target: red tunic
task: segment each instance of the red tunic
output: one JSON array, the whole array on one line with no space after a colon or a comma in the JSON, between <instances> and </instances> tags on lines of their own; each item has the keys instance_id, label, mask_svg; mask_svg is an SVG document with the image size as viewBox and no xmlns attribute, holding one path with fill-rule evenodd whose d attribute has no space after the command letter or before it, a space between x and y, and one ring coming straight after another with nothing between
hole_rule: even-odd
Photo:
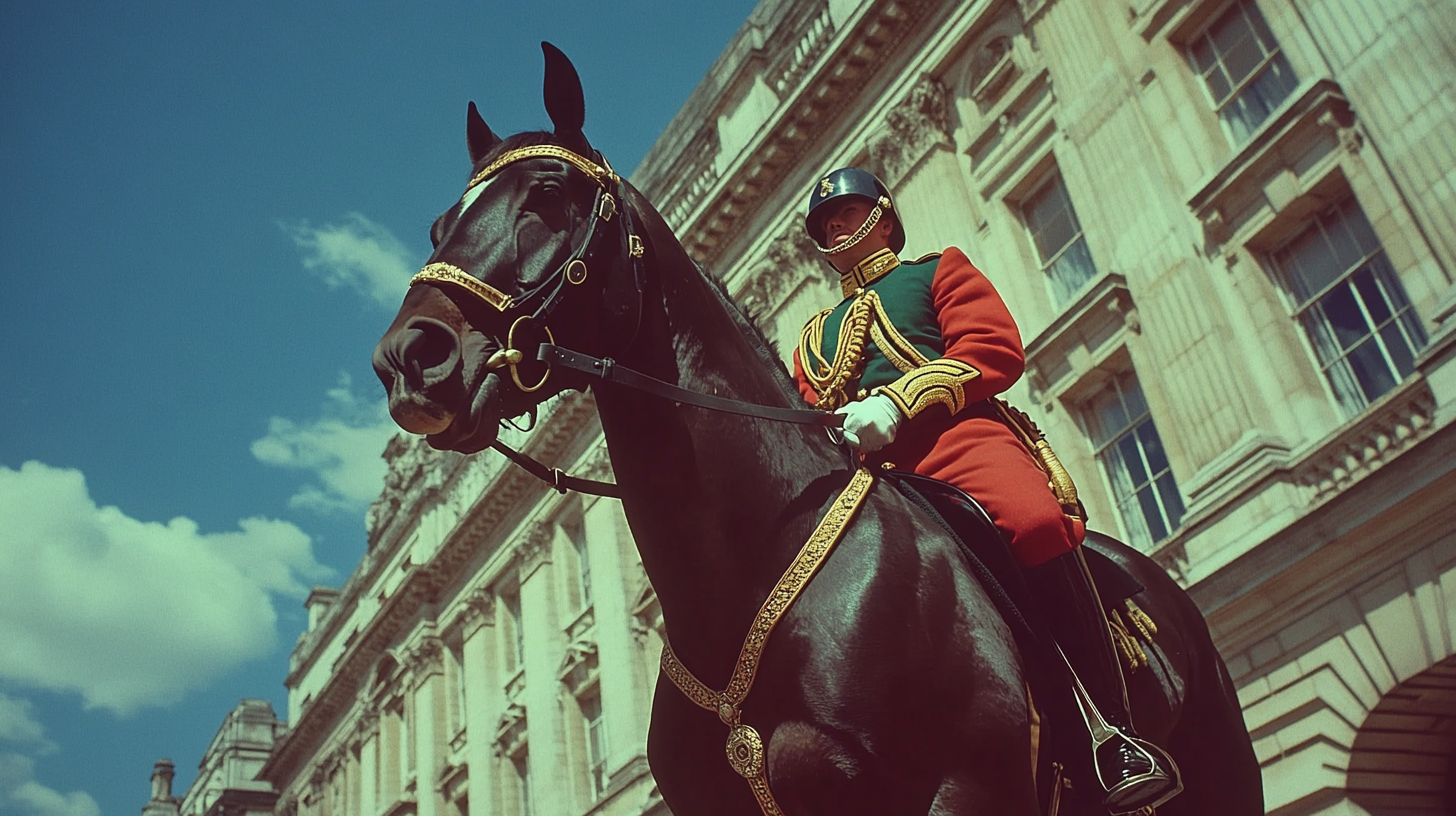
<instances>
[{"instance_id":1,"label":"red tunic","mask_svg":"<svg viewBox=\"0 0 1456 816\"><path fill-rule=\"evenodd\" d=\"M1035 566L1072 550L1084 537L1081 522L1065 515L1049 487L1047 476L1014 432L1003 423L987 400L1007 390L1024 372L1024 354L1017 325L989 280L955 247L944 251L927 288L897 290L894 270L875 284L885 300L928 297L930 310L910 309L908 313L933 313L938 326L918 327L938 334L943 342L943 358L960 362L977 372L958 384L964 399L953 401L964 406L952 416L948 400L932 398L930 404L895 397L903 411L908 403L919 409L901 423L895 441L867 458L873 465L884 462L953 484L979 500L1005 535L1016 559L1024 566ZM797 348L793 365L800 392L811 406L820 398L804 372ZM879 353L873 343L867 353Z\"/></svg>"}]
</instances>

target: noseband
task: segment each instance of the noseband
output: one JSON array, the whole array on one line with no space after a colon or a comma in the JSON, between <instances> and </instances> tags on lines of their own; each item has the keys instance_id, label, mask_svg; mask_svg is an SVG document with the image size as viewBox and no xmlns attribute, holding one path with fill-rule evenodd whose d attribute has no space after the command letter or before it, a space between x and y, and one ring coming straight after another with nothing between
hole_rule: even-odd
<instances>
[{"instance_id":1,"label":"noseband","mask_svg":"<svg viewBox=\"0 0 1456 816\"><path fill-rule=\"evenodd\" d=\"M510 320L510 327L501 349L486 362L489 369L508 368L515 385L524 393L535 392L545 385L551 370L549 366L538 382L529 385L521 380L517 367L525 358L524 351L515 347L516 334L522 323L538 324L553 344L555 339L546 323L573 287L583 284L589 277L589 261L594 264L605 258L601 245L609 233L604 227L620 214L620 248L625 248L625 255L632 268L638 299L636 313L640 319L645 273L643 267L644 243L635 231L630 208L618 206L618 199L625 201L623 181L598 153L600 164L565 148L553 145L533 145L508 151L487 165L470 180L462 197L509 165L524 160L547 158L564 161L587 175L598 187L592 207L585 239L560 266L529 291L517 294L505 293L454 265L441 262L428 264L411 278L410 285L425 284L442 285L475 299Z\"/></svg>"}]
</instances>

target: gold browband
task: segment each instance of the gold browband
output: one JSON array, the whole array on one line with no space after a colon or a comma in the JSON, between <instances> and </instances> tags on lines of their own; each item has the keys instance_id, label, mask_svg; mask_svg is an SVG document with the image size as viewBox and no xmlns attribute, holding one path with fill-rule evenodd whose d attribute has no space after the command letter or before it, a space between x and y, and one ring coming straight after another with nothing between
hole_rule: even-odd
<instances>
[{"instance_id":1,"label":"gold browband","mask_svg":"<svg viewBox=\"0 0 1456 816\"><path fill-rule=\"evenodd\" d=\"M513 304L512 297L469 275L459 268L448 263L436 262L427 265L410 279L410 287L422 283L444 283L460 288L501 312L507 311Z\"/></svg>"},{"instance_id":2,"label":"gold browband","mask_svg":"<svg viewBox=\"0 0 1456 816\"><path fill-rule=\"evenodd\" d=\"M755 729L741 722L741 706L752 688L768 638L777 624L817 572L841 538L864 501L873 482L873 473L862 466L825 515L761 607L746 637L728 685L724 691L716 692L697 679L681 662L665 639L661 662L662 671L693 703L716 714L731 729L725 748L729 765L747 780L765 816L783 816L768 785L763 740Z\"/></svg>"},{"instance_id":3,"label":"gold browband","mask_svg":"<svg viewBox=\"0 0 1456 816\"><path fill-rule=\"evenodd\" d=\"M551 145L534 145L515 149L507 152L486 166L470 180L466 188L467 192L508 165L517 161L535 158L553 158L565 161L583 171L602 187L617 183L621 179L608 167L604 167L562 147Z\"/></svg>"}]
</instances>

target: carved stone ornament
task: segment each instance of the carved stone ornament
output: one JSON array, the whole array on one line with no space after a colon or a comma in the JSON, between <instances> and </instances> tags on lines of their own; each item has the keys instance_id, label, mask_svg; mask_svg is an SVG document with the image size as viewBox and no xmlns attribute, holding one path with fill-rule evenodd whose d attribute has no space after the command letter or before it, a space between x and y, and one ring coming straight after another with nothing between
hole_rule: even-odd
<instances>
[{"instance_id":1,"label":"carved stone ornament","mask_svg":"<svg viewBox=\"0 0 1456 816\"><path fill-rule=\"evenodd\" d=\"M462 619L467 629L471 629L494 625L495 596L487 587L478 587L471 592L462 615Z\"/></svg>"},{"instance_id":2,"label":"carved stone ornament","mask_svg":"<svg viewBox=\"0 0 1456 816\"><path fill-rule=\"evenodd\" d=\"M522 580L542 564L550 562L550 545L554 537L554 525L547 521L537 520L530 523L525 532L518 540L515 546L516 554Z\"/></svg>"},{"instance_id":3,"label":"carved stone ornament","mask_svg":"<svg viewBox=\"0 0 1456 816\"><path fill-rule=\"evenodd\" d=\"M506 756L515 752L525 740L527 722L527 712L525 706L518 703L512 702L499 720L496 731L495 748L496 755Z\"/></svg>"},{"instance_id":4,"label":"carved stone ornament","mask_svg":"<svg viewBox=\"0 0 1456 816\"><path fill-rule=\"evenodd\" d=\"M751 314L760 315L772 312L782 305L783 300L805 276L815 274L814 270L827 269L796 219L792 226L774 238L770 243L766 254L768 263L759 268L740 293L740 300Z\"/></svg>"},{"instance_id":5,"label":"carved stone ornament","mask_svg":"<svg viewBox=\"0 0 1456 816\"><path fill-rule=\"evenodd\" d=\"M1009 36L1001 35L992 38L977 52L969 78L970 94L976 102L984 107L990 105L1007 86L1016 70L1012 41Z\"/></svg>"},{"instance_id":6,"label":"carved stone ornament","mask_svg":"<svg viewBox=\"0 0 1456 816\"><path fill-rule=\"evenodd\" d=\"M614 475L611 464L610 457L605 447L599 447L594 449L585 457L581 461L577 475L582 478L598 481L610 481L614 479Z\"/></svg>"},{"instance_id":7,"label":"carved stone ornament","mask_svg":"<svg viewBox=\"0 0 1456 816\"><path fill-rule=\"evenodd\" d=\"M558 669L558 677L572 693L576 693L595 676L598 665L598 646L590 640L580 639L575 641L569 646L561 664Z\"/></svg>"},{"instance_id":8,"label":"carved stone ornament","mask_svg":"<svg viewBox=\"0 0 1456 816\"><path fill-rule=\"evenodd\" d=\"M948 102L944 87L933 77L927 74L919 79L902 102L886 116L886 130L870 146L871 157L886 185L893 186L936 144L949 144Z\"/></svg>"},{"instance_id":9,"label":"carved stone ornament","mask_svg":"<svg viewBox=\"0 0 1456 816\"><path fill-rule=\"evenodd\" d=\"M406 659L408 668L417 684L429 676L443 670L443 655L444 647L443 643L438 637L424 637L418 645L409 651Z\"/></svg>"}]
</instances>

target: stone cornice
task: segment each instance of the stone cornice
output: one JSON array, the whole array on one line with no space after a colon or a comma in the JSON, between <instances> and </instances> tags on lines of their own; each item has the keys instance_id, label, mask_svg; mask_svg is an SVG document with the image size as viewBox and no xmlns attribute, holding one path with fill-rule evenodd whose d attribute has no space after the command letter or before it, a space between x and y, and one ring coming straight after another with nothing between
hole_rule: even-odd
<instances>
[{"instance_id":1,"label":"stone cornice","mask_svg":"<svg viewBox=\"0 0 1456 816\"><path fill-rule=\"evenodd\" d=\"M685 202L661 187L656 178L643 178L642 188L664 213L682 211L681 221L672 223L689 255L709 263L716 259L729 238L742 228L745 215L758 210L761 189L777 185L784 171L844 113L843 100L861 90L854 80L874 72L886 62L914 23L939 6L929 0L880 0L866 3L857 17L845 23L813 66L805 69L799 86L785 91L776 110L721 173L707 167L689 173L707 172L715 178L702 186L696 201Z\"/></svg>"}]
</instances>

